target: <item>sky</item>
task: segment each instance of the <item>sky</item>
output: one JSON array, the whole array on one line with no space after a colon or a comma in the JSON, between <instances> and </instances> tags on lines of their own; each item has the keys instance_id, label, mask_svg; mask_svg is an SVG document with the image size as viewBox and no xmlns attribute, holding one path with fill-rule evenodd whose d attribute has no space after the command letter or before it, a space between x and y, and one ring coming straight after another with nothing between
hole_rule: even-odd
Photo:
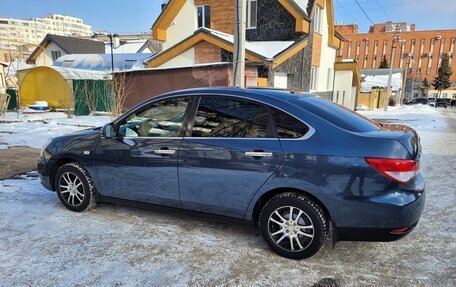
<instances>
[{"instance_id":1,"label":"sky","mask_svg":"<svg viewBox=\"0 0 456 287\"><path fill-rule=\"evenodd\" d=\"M162 0L36 0L0 0L0 17L26 18L41 17L55 13L68 15L82 18L85 23L92 25L95 31L104 31L121 34L145 32L149 33L152 25L160 12ZM358 23L360 32L367 32L371 24L368 17L376 24L390 20L395 21L403 21L416 24L416 30L452 29L456 29L456 0L357 0L368 15L364 15L354 0L333 0L334 6L336 23Z\"/></svg>"}]
</instances>

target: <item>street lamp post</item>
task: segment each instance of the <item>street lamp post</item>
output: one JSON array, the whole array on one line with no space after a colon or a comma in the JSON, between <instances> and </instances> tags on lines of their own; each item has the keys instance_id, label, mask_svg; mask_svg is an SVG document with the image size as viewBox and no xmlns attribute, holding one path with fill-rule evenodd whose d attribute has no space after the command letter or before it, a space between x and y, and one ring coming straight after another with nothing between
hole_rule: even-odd
<instances>
[{"instance_id":1,"label":"street lamp post","mask_svg":"<svg viewBox=\"0 0 456 287\"><path fill-rule=\"evenodd\" d=\"M110 33L106 35L109 37L110 41L111 59L111 69L113 73L114 71L114 64L113 47L113 38L115 38L120 37L116 34L112 34Z\"/></svg>"}]
</instances>

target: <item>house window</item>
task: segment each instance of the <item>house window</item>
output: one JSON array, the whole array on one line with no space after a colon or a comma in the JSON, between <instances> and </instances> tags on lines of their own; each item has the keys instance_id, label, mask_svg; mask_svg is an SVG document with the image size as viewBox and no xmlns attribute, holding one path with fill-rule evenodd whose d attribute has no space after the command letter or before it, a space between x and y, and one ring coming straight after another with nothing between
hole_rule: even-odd
<instances>
[{"instance_id":1,"label":"house window","mask_svg":"<svg viewBox=\"0 0 456 287\"><path fill-rule=\"evenodd\" d=\"M211 29L210 28L210 5L199 5L201 6L197 6L198 27L199 28L203 27Z\"/></svg>"},{"instance_id":2,"label":"house window","mask_svg":"<svg viewBox=\"0 0 456 287\"><path fill-rule=\"evenodd\" d=\"M311 68L310 83L310 90L313 91L317 90L318 77L319 67L312 66Z\"/></svg>"},{"instance_id":3,"label":"house window","mask_svg":"<svg viewBox=\"0 0 456 287\"><path fill-rule=\"evenodd\" d=\"M257 26L257 0L247 0L247 27L245 28L250 29L255 29Z\"/></svg>"},{"instance_id":4,"label":"house window","mask_svg":"<svg viewBox=\"0 0 456 287\"><path fill-rule=\"evenodd\" d=\"M51 51L51 56L53 61L55 61L59 58L61 57L61 51Z\"/></svg>"},{"instance_id":5,"label":"house window","mask_svg":"<svg viewBox=\"0 0 456 287\"><path fill-rule=\"evenodd\" d=\"M315 13L313 21L314 31L320 34L322 33L322 18L323 20L322 13L322 8L317 5L315 11Z\"/></svg>"}]
</instances>

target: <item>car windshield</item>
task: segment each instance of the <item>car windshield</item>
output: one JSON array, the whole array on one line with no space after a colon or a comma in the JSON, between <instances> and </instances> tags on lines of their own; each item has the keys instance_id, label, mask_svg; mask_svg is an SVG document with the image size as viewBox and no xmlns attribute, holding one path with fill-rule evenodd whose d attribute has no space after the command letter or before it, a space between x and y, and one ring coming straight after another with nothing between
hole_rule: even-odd
<instances>
[{"instance_id":1,"label":"car windshield","mask_svg":"<svg viewBox=\"0 0 456 287\"><path fill-rule=\"evenodd\" d=\"M446 102L446 99L437 99L437 102Z\"/></svg>"},{"instance_id":2,"label":"car windshield","mask_svg":"<svg viewBox=\"0 0 456 287\"><path fill-rule=\"evenodd\" d=\"M333 124L348 131L359 132L370 132L378 130L382 127L379 124L359 114L344 107L334 103L328 100L317 97L300 97L291 102L319 116Z\"/></svg>"}]
</instances>

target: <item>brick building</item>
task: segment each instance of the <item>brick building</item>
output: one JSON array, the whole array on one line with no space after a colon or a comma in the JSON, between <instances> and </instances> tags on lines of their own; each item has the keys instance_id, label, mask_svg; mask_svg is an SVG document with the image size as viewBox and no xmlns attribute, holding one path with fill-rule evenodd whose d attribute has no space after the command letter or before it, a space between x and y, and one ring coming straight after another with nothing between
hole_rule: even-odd
<instances>
[{"instance_id":1,"label":"brick building","mask_svg":"<svg viewBox=\"0 0 456 287\"><path fill-rule=\"evenodd\" d=\"M408 69L407 73L410 80L414 82L414 90L413 95L416 96L416 90L419 90L420 84L425 78L430 82L435 78L444 53L449 55L452 68L454 72L450 80L453 82L453 86L450 90L456 88L456 29L448 30L439 30L417 31L414 24L410 25L403 22L399 23L385 22L387 23L377 24L371 27L368 33L359 33L357 24L335 26L336 30L344 37L345 41L343 47L339 52L344 58L356 60L360 69L367 69L378 68L384 55L390 64L394 35L394 31L399 31L399 38L397 45L394 64L394 68Z\"/></svg>"}]
</instances>

